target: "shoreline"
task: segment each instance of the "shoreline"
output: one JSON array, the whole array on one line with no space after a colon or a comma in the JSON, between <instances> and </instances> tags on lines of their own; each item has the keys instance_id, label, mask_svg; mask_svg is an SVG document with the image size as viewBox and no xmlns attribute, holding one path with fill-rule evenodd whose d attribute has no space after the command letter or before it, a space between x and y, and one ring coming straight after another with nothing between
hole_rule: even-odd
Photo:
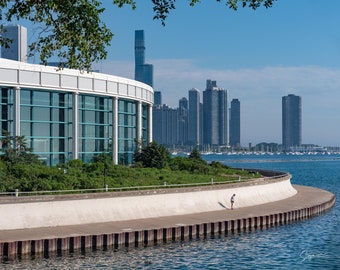
<instances>
[{"instance_id":1,"label":"shoreline","mask_svg":"<svg viewBox=\"0 0 340 270\"><path fill-rule=\"evenodd\" d=\"M13 259L27 255L36 255L47 256L53 253L61 254L90 248L94 249L112 247L116 249L123 247L137 247L177 240L184 241L204 235L245 230L288 224L288 223L313 217L329 210L334 206L336 199L333 193L320 189L311 187L294 185L298 194L285 199L263 204L239 208L232 210L227 209L215 211L161 217L97 223L78 225L63 226L0 231L0 256L2 260Z\"/></svg>"}]
</instances>

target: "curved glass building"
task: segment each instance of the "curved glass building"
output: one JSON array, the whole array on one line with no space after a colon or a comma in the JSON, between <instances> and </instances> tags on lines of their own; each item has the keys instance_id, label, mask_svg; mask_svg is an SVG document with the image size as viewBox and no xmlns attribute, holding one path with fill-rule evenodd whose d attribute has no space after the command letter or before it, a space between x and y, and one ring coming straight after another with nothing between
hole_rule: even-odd
<instances>
[{"instance_id":1,"label":"curved glass building","mask_svg":"<svg viewBox=\"0 0 340 270\"><path fill-rule=\"evenodd\" d=\"M98 73L88 73L75 70L30 64L0 58L0 83L1 135L4 130L15 136L24 136L29 146L47 165L54 165L67 162L72 159L80 159L84 162L91 162L94 156L104 152L110 154L115 164L128 164L132 162L137 143L142 141L146 143L152 141L152 109L154 94L152 87L137 81L120 77Z\"/></svg>"}]
</instances>

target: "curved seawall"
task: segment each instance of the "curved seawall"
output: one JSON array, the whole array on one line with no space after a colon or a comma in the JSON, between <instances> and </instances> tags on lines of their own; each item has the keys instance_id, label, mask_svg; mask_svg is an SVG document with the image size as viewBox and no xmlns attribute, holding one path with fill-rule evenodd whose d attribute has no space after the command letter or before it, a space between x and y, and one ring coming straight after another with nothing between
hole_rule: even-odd
<instances>
[{"instance_id":1,"label":"curved seawall","mask_svg":"<svg viewBox=\"0 0 340 270\"><path fill-rule=\"evenodd\" d=\"M28 201L20 202L20 198L14 198L10 203L0 204L0 216L7 218L0 220L0 230L25 229L30 228L64 226L129 220L181 215L222 210L230 208L230 198L232 194L236 194L236 198L234 207L239 208L267 203L284 199L294 196L297 192L291 184L289 174L282 177L273 179L269 178L262 178L243 183L235 184L217 185L210 187L199 187L183 189L174 189L143 191L131 193L119 194L115 193L107 194L102 194L102 197L87 195L82 196L46 197L42 196L35 198L35 201Z\"/></svg>"},{"instance_id":2,"label":"curved seawall","mask_svg":"<svg viewBox=\"0 0 340 270\"><path fill-rule=\"evenodd\" d=\"M291 185L289 175L273 179L260 179L244 183L231 184L224 186L198 187L194 188L139 191L124 193L112 193L85 195L80 195L33 198L14 198L2 201L0 213L5 217L0 221L2 228L11 224L18 229L0 229L0 258L15 258L26 254L48 256L55 253L72 252L76 250L106 248L133 247L149 245L153 243L163 243L169 241L190 239L211 234L219 234L241 230L249 230L284 224L297 220L308 218L326 211L335 204L335 196L330 192L315 188ZM6 208L11 211L23 210L27 212L15 220L20 226L13 222L9 222L7 217L15 218L19 213L8 213L3 212ZM236 194L235 209L230 211L229 198L234 193ZM14 199L19 199L15 204L10 202ZM43 211L39 212L39 205L43 206ZM29 228L18 228L21 226L32 226ZM51 219L55 224L48 220L42 218ZM32 222L34 227L30 224L24 222ZM44 226L37 227L40 223Z\"/></svg>"}]
</instances>

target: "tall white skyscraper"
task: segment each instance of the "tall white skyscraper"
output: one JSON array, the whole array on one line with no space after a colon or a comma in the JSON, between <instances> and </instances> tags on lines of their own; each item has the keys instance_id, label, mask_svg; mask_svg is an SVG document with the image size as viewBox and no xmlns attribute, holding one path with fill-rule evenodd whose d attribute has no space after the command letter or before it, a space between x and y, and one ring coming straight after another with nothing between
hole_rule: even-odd
<instances>
[{"instance_id":1,"label":"tall white skyscraper","mask_svg":"<svg viewBox=\"0 0 340 270\"><path fill-rule=\"evenodd\" d=\"M20 25L6 25L8 26L4 26L5 32L1 33L3 37L12 40L12 41L9 45L9 49L4 46L1 47L1 57L4 58L23 62L27 62L27 29L24 27Z\"/></svg>"}]
</instances>

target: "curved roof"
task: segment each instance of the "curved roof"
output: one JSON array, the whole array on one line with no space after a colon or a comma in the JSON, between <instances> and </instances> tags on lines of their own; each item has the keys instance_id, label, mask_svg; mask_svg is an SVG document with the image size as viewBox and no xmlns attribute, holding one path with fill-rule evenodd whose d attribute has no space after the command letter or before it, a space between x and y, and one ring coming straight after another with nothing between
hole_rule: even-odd
<instances>
[{"instance_id":1,"label":"curved roof","mask_svg":"<svg viewBox=\"0 0 340 270\"><path fill-rule=\"evenodd\" d=\"M153 88L148 85L137 81L122 77L99 73L89 73L82 71L71 69L60 69L56 67L32 64L0 58L0 86L50 90L63 91L111 96L121 98L139 100L146 103L153 104L154 92Z\"/></svg>"}]
</instances>

